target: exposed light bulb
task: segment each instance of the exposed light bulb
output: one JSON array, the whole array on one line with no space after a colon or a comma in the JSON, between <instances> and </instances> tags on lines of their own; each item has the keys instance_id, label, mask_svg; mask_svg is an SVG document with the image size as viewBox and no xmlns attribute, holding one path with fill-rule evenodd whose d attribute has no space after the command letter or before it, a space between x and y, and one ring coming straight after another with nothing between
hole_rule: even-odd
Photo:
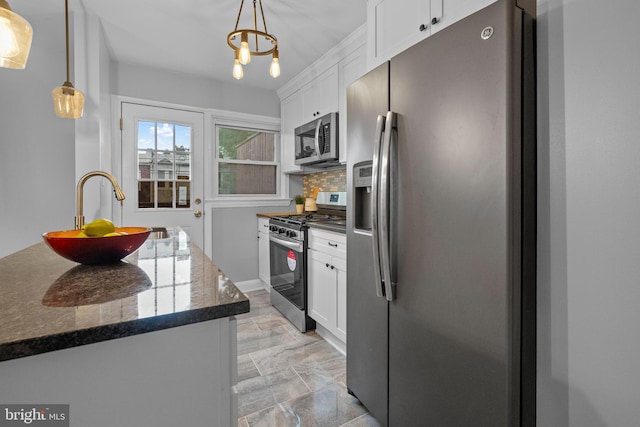
<instances>
[{"instance_id":1,"label":"exposed light bulb","mask_svg":"<svg viewBox=\"0 0 640 427\"><path fill-rule=\"evenodd\" d=\"M272 63L271 64L269 74L270 72L271 77L276 78L280 75L280 70L279 59L277 50L276 50L273 55Z\"/></svg>"},{"instance_id":2,"label":"exposed light bulb","mask_svg":"<svg viewBox=\"0 0 640 427\"><path fill-rule=\"evenodd\" d=\"M233 73L233 77L238 80L243 78L243 68L239 60L240 59L235 59L234 62Z\"/></svg>"},{"instance_id":3,"label":"exposed light bulb","mask_svg":"<svg viewBox=\"0 0 640 427\"><path fill-rule=\"evenodd\" d=\"M11 27L11 22L4 17L0 17L0 57L9 58L15 57L19 52L19 47L15 36L13 31Z\"/></svg>"},{"instance_id":4,"label":"exposed light bulb","mask_svg":"<svg viewBox=\"0 0 640 427\"><path fill-rule=\"evenodd\" d=\"M241 35L241 44L239 56L239 60L242 65L246 65L250 63L251 61L251 56L248 41L248 35L245 31Z\"/></svg>"}]
</instances>

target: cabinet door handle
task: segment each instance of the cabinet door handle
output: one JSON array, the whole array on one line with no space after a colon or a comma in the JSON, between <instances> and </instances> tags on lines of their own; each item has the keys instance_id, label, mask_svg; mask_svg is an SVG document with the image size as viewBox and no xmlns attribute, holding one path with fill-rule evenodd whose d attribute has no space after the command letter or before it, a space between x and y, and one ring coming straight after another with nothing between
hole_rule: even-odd
<instances>
[{"instance_id":1,"label":"cabinet door handle","mask_svg":"<svg viewBox=\"0 0 640 427\"><path fill-rule=\"evenodd\" d=\"M328 242L328 245L336 248L339 246L337 245L339 244L335 243Z\"/></svg>"},{"instance_id":2,"label":"cabinet door handle","mask_svg":"<svg viewBox=\"0 0 640 427\"><path fill-rule=\"evenodd\" d=\"M428 25L422 24L421 24L419 28L419 32L420 30L421 32L426 30L428 27Z\"/></svg>"},{"instance_id":3,"label":"cabinet door handle","mask_svg":"<svg viewBox=\"0 0 640 427\"><path fill-rule=\"evenodd\" d=\"M335 268L335 266L331 265L330 267L333 271Z\"/></svg>"},{"instance_id":4,"label":"cabinet door handle","mask_svg":"<svg viewBox=\"0 0 640 427\"><path fill-rule=\"evenodd\" d=\"M435 17L431 20L431 24L434 25L440 22L440 19L436 17Z\"/></svg>"},{"instance_id":5,"label":"cabinet door handle","mask_svg":"<svg viewBox=\"0 0 640 427\"><path fill-rule=\"evenodd\" d=\"M325 267L329 267L330 266L329 263L324 264L327 266Z\"/></svg>"}]
</instances>

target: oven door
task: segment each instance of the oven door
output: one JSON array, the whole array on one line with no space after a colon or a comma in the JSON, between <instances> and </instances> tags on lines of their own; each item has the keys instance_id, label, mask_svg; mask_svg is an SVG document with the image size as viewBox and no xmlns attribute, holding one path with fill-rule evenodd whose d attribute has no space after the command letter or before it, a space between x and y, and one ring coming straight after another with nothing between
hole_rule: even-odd
<instances>
[{"instance_id":1,"label":"oven door","mask_svg":"<svg viewBox=\"0 0 640 427\"><path fill-rule=\"evenodd\" d=\"M306 310L306 264L304 242L298 242L286 239L276 235L270 234L270 264L271 276L270 280L273 291L277 292L301 310Z\"/></svg>"}]
</instances>

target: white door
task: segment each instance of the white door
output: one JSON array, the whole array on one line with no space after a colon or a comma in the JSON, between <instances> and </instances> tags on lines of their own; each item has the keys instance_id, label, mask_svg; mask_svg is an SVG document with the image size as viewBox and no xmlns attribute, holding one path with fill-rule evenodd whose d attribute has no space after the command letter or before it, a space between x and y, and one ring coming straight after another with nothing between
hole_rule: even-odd
<instances>
[{"instance_id":1,"label":"white door","mask_svg":"<svg viewBox=\"0 0 640 427\"><path fill-rule=\"evenodd\" d=\"M181 226L191 238L192 242L203 248L204 224L203 215L204 175L203 171L204 163L204 117L203 113L122 102L122 188L126 198L122 208L122 224L129 226Z\"/></svg>"}]
</instances>

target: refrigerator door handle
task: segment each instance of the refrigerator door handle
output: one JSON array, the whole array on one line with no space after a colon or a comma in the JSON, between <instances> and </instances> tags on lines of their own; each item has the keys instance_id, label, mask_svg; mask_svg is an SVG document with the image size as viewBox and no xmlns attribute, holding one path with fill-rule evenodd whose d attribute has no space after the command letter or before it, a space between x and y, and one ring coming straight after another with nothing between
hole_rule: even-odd
<instances>
[{"instance_id":1,"label":"refrigerator door handle","mask_svg":"<svg viewBox=\"0 0 640 427\"><path fill-rule=\"evenodd\" d=\"M374 280L377 297L384 297L382 282L380 255L380 245L378 227L378 210L379 196L378 192L379 184L380 151L385 125L385 116L379 115L377 119L374 146L372 170L371 215L371 223L373 251Z\"/></svg>"},{"instance_id":2,"label":"refrigerator door handle","mask_svg":"<svg viewBox=\"0 0 640 427\"><path fill-rule=\"evenodd\" d=\"M391 301L395 300L395 281L392 277L392 267L390 225L391 214L390 210L393 209L390 202L391 198L391 164L392 144L395 140L396 120L396 113L389 111L386 117L384 137L383 143L381 148L380 171L379 196L378 207L380 260L386 300Z\"/></svg>"}]
</instances>

